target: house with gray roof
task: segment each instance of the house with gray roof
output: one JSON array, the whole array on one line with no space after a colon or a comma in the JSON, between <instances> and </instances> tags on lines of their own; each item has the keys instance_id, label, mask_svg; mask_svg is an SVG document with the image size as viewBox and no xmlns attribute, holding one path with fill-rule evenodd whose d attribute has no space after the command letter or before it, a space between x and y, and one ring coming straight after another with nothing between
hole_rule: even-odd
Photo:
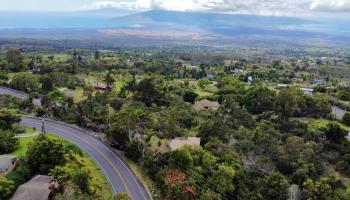
<instances>
[{"instance_id":1,"label":"house with gray roof","mask_svg":"<svg viewBox=\"0 0 350 200\"><path fill-rule=\"evenodd\" d=\"M32 200L47 200L51 199L58 185L52 176L38 175L34 177L30 180L30 181L18 187L17 190L11 199L12 200L27 200L25 199Z\"/></svg>"},{"instance_id":2,"label":"house with gray roof","mask_svg":"<svg viewBox=\"0 0 350 200\"><path fill-rule=\"evenodd\" d=\"M0 175L6 175L15 169L18 162L16 156L6 155L0 155Z\"/></svg>"}]
</instances>

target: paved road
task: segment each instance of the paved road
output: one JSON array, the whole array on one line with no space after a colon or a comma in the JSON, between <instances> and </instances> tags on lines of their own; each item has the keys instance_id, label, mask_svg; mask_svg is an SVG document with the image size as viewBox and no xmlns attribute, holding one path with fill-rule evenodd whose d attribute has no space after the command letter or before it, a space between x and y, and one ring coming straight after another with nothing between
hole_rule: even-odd
<instances>
[{"instance_id":1,"label":"paved road","mask_svg":"<svg viewBox=\"0 0 350 200\"><path fill-rule=\"evenodd\" d=\"M102 169L108 179L114 194L125 192L131 196L133 200L147 200L151 198L148 195L148 194L139 182L137 178L134 174L119 156L110 149L100 141L94 137L88 134L88 132L74 128L66 124L49 120L46 120L45 125L45 130L58 135L76 144L83 150L89 154L96 162L98 166ZM29 117L22 117L20 124L31 127L35 127L40 131L42 124L41 119L37 118ZM6 90L4 91L1 87L0 94L9 94L19 98L23 97L23 93L12 90Z\"/></svg>"},{"instance_id":2,"label":"paved road","mask_svg":"<svg viewBox=\"0 0 350 200\"><path fill-rule=\"evenodd\" d=\"M0 94L5 95L10 95L20 99L23 100L27 99L29 96L26 94L22 92L16 90L10 89L12 88L8 88L2 87L0 85Z\"/></svg>"},{"instance_id":3,"label":"paved road","mask_svg":"<svg viewBox=\"0 0 350 200\"><path fill-rule=\"evenodd\" d=\"M0 94L5 95L10 95L22 100L26 100L25 99L29 98L29 95L25 93L9 88L1 87L0 85ZM39 106L41 106L41 99L33 99L32 101L34 105Z\"/></svg>"},{"instance_id":4,"label":"paved road","mask_svg":"<svg viewBox=\"0 0 350 200\"><path fill-rule=\"evenodd\" d=\"M336 106L332 106L332 111L334 115L335 115L337 119L341 120L347 111L341 108ZM350 139L350 133L349 131L347 138L349 141Z\"/></svg>"},{"instance_id":5,"label":"paved road","mask_svg":"<svg viewBox=\"0 0 350 200\"><path fill-rule=\"evenodd\" d=\"M336 106L332 106L332 111L335 115L337 119L342 119L346 112L345 110L341 108Z\"/></svg>"}]
</instances>

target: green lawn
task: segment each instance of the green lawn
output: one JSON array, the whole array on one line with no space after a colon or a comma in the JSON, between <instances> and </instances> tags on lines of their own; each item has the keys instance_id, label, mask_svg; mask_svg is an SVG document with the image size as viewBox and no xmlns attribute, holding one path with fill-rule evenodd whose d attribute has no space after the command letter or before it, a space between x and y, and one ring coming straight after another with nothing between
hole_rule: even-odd
<instances>
[{"instance_id":1,"label":"green lawn","mask_svg":"<svg viewBox=\"0 0 350 200\"><path fill-rule=\"evenodd\" d=\"M84 92L83 88L76 88L75 90L71 90L67 88L63 88L61 89L63 93L67 96L72 97L76 103L81 101L85 99L86 97L84 96Z\"/></svg>"},{"instance_id":2,"label":"green lawn","mask_svg":"<svg viewBox=\"0 0 350 200\"><path fill-rule=\"evenodd\" d=\"M325 119L309 119L307 120L310 130L317 130L317 129L326 127L328 124L332 122L332 121ZM346 126L343 124L339 123L340 126L346 130L350 131L350 127Z\"/></svg>"},{"instance_id":3,"label":"green lawn","mask_svg":"<svg viewBox=\"0 0 350 200\"><path fill-rule=\"evenodd\" d=\"M12 152L11 155L15 155L19 157L24 156L27 150L28 146L28 144L34 140L37 136L32 136L34 137L19 138L19 145L16 151ZM47 135L50 139L59 140L65 145L70 147L73 146L74 148L74 144L54 134L50 133L47 134ZM33 129L28 129L31 130Z\"/></svg>"},{"instance_id":4,"label":"green lawn","mask_svg":"<svg viewBox=\"0 0 350 200\"><path fill-rule=\"evenodd\" d=\"M38 131L38 130L31 128L33 127L24 126L20 126L23 127L25 130L25 134L32 134Z\"/></svg>"}]
</instances>

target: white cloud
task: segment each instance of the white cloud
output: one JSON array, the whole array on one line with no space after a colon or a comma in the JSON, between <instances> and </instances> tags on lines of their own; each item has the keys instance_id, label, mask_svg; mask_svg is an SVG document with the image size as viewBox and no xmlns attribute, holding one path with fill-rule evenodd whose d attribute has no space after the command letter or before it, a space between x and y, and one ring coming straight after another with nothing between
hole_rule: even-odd
<instances>
[{"instance_id":1,"label":"white cloud","mask_svg":"<svg viewBox=\"0 0 350 200\"><path fill-rule=\"evenodd\" d=\"M328 12L350 12L350 0L313 0L310 7L312 10Z\"/></svg>"},{"instance_id":2,"label":"white cloud","mask_svg":"<svg viewBox=\"0 0 350 200\"><path fill-rule=\"evenodd\" d=\"M87 6L83 7L83 9L95 9L112 8L132 10L145 10L156 9L178 11L208 11L217 12L240 13L247 14L270 15L306 15L315 12L345 12L350 11L350 0L110 0L108 1L99 1Z\"/></svg>"}]
</instances>

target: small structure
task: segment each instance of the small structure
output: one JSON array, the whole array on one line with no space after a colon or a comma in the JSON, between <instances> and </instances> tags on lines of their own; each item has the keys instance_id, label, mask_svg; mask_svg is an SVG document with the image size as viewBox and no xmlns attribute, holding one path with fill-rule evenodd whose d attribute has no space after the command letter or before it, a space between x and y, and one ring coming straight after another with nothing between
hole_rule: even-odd
<instances>
[{"instance_id":1,"label":"small structure","mask_svg":"<svg viewBox=\"0 0 350 200\"><path fill-rule=\"evenodd\" d=\"M15 156L5 155L0 155L0 175L6 175L15 169L17 165L18 161L16 157Z\"/></svg>"},{"instance_id":2,"label":"small structure","mask_svg":"<svg viewBox=\"0 0 350 200\"><path fill-rule=\"evenodd\" d=\"M310 82L313 84L317 85L326 83L326 80L322 79L314 79Z\"/></svg>"},{"instance_id":3,"label":"small structure","mask_svg":"<svg viewBox=\"0 0 350 200\"><path fill-rule=\"evenodd\" d=\"M41 175L37 175L28 182L18 187L17 191L15 193L11 199L12 200L22 200L26 199L35 200L46 200L51 199L55 191L55 190L58 186L57 182L50 176Z\"/></svg>"},{"instance_id":4,"label":"small structure","mask_svg":"<svg viewBox=\"0 0 350 200\"><path fill-rule=\"evenodd\" d=\"M96 82L98 83L93 83L92 86L94 89L99 90L104 90L108 89L109 86L107 84L103 83Z\"/></svg>"},{"instance_id":5,"label":"small structure","mask_svg":"<svg viewBox=\"0 0 350 200\"><path fill-rule=\"evenodd\" d=\"M247 81L249 82L247 83L252 83L253 79L253 77L252 76L248 76Z\"/></svg>"},{"instance_id":6,"label":"small structure","mask_svg":"<svg viewBox=\"0 0 350 200\"><path fill-rule=\"evenodd\" d=\"M185 145L200 145L201 138L195 137L190 137L186 138L176 138L170 141L169 146L170 150L173 151L178 149L184 146Z\"/></svg>"},{"instance_id":7,"label":"small structure","mask_svg":"<svg viewBox=\"0 0 350 200\"><path fill-rule=\"evenodd\" d=\"M306 94L313 94L314 90L313 88L300 87L300 90L304 92Z\"/></svg>"},{"instance_id":8,"label":"small structure","mask_svg":"<svg viewBox=\"0 0 350 200\"><path fill-rule=\"evenodd\" d=\"M289 84L277 84L276 88L282 88L289 87Z\"/></svg>"},{"instance_id":9,"label":"small structure","mask_svg":"<svg viewBox=\"0 0 350 200\"><path fill-rule=\"evenodd\" d=\"M210 101L206 99L200 101L196 101L194 105L194 109L197 111L199 111L203 109L208 109L217 110L220 106L221 105L217 102L215 101Z\"/></svg>"}]
</instances>

